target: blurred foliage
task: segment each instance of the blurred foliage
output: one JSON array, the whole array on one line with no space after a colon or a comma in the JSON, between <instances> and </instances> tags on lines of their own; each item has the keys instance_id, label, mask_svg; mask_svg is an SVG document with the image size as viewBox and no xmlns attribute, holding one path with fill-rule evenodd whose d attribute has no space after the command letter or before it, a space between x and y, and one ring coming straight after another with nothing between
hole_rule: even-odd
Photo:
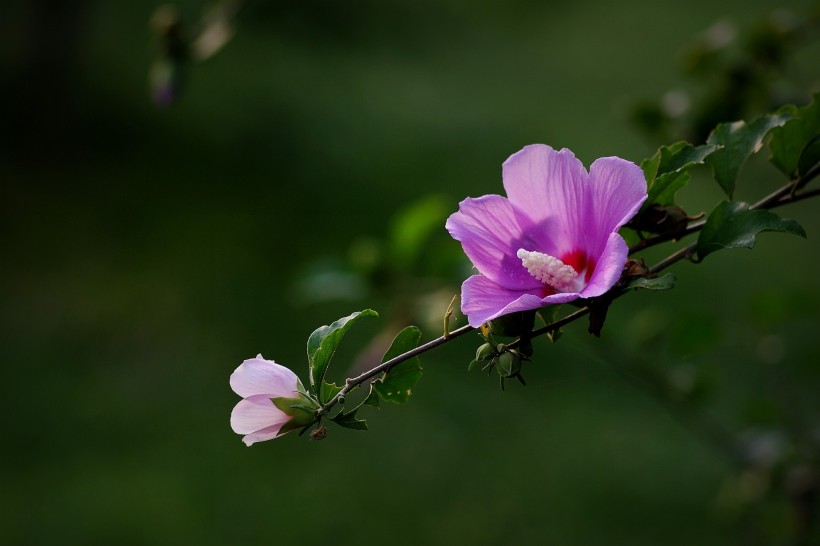
<instances>
[{"instance_id":1,"label":"blurred foliage","mask_svg":"<svg viewBox=\"0 0 820 546\"><path fill-rule=\"evenodd\" d=\"M715 126L723 122L751 118L764 112L775 110L786 103L807 103L811 89L805 86L817 75L802 73L802 66L794 59L820 41L820 10L815 6L809 10L796 10L784 5L744 28L729 19L721 19L702 32L681 51L679 61L681 69L692 82L685 87L668 91L658 100L645 100L635 103L630 114L631 119L651 140L663 142L682 138L694 142L703 142Z\"/></svg>"},{"instance_id":2,"label":"blurred foliage","mask_svg":"<svg viewBox=\"0 0 820 546\"><path fill-rule=\"evenodd\" d=\"M183 91L169 108L158 109L146 92L146 74L163 53L149 25L158 7L155 2L12 0L0 6L0 171L4 267L0 271L0 350L6 374L0 398L8 430L0 458L0 542L7 544L219 544L270 541L316 544L359 541L365 531L397 543L763 544L796 534L817 469L820 299L813 239L761 240L753 253L715 253L703 267L680 266L676 291L638 291L612 310L601 340L590 340L581 324L566 327L562 343L534 340L536 355L527 368L528 388L498 388L463 368L479 338L453 343L423 359L424 375L408 407L379 406L367 435L330 432L322 443L285 439L246 449L227 424L234 398L226 380L241 359L261 352L305 376L304 338L317 326L365 305L379 309L392 334L420 316L424 340L439 334L444 311L468 265L442 228L429 230L465 196L500 192L500 162L523 145L537 141L574 149L585 162L605 154L637 159L680 137L701 144L716 122L752 118L785 102L805 104L818 79L811 2L790 2L794 25L781 57L764 61L763 74L780 65L783 77L747 100L734 86L749 76L718 59L707 78L682 80L672 58L691 37L721 17L739 29L754 28L772 6L766 2L660 4L640 1L575 5L518 0L511 2L246 2L231 21L234 37L205 61L186 64ZM666 117L649 146L630 137L624 121L637 98L662 96L669 88L685 90L666 96ZM775 188L780 175L757 155L743 168L749 184L737 191L755 197ZM680 207L688 211L712 210L723 196L702 182L696 166ZM342 376L377 325L361 324L335 355L333 373ZM189 41L210 4L191 0L174 4ZM789 208L811 234L820 232L810 201ZM714 91L727 109L711 117L690 115ZM723 455L727 430L743 458L740 464ZM414 523L397 536L395 515L410 513ZM312 270L332 275L310 281Z\"/></svg>"}]
</instances>

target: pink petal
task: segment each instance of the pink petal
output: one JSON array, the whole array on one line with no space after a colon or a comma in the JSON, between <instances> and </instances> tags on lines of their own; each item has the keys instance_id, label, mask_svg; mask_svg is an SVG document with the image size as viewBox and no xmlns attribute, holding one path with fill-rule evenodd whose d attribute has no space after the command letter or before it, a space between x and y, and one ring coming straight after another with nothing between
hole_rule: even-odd
<instances>
[{"instance_id":1,"label":"pink petal","mask_svg":"<svg viewBox=\"0 0 820 546\"><path fill-rule=\"evenodd\" d=\"M591 165L589 177L590 181L586 222L586 228L592 236L587 239L587 254L594 257L603 251L611 233L615 232L635 215L643 202L647 197L647 185L642 170L634 163L615 157L605 157L597 160Z\"/></svg>"},{"instance_id":2,"label":"pink petal","mask_svg":"<svg viewBox=\"0 0 820 546\"><path fill-rule=\"evenodd\" d=\"M545 298L541 296L543 286L525 291L510 290L496 284L491 280L481 275L475 275L470 277L462 284L461 307L463 313L467 315L469 324L474 327L478 327L482 324L498 317L515 312L536 309L549 304L562 303L579 298L578 293L562 293L554 294Z\"/></svg>"},{"instance_id":3,"label":"pink petal","mask_svg":"<svg viewBox=\"0 0 820 546\"><path fill-rule=\"evenodd\" d=\"M508 289L524 290L540 286L539 282L526 271L516 253L519 248L533 249L536 243L522 234L514 209L506 198L496 195L488 195L476 199L468 198L460 203L459 210L448 218L446 226L452 237L461 242L466 254L480 273L497 284Z\"/></svg>"},{"instance_id":4,"label":"pink petal","mask_svg":"<svg viewBox=\"0 0 820 546\"><path fill-rule=\"evenodd\" d=\"M292 397L297 389L298 378L291 370L272 361L264 359L260 354L256 358L245 360L230 376L230 386L239 396L246 397L263 394L272 397Z\"/></svg>"},{"instance_id":5,"label":"pink petal","mask_svg":"<svg viewBox=\"0 0 820 546\"><path fill-rule=\"evenodd\" d=\"M611 233L607 241L604 249L598 261L590 281L587 285L581 292L581 296L585 298L598 296L608 291L619 279L621 275L628 256L628 246L622 237L616 233Z\"/></svg>"},{"instance_id":6,"label":"pink petal","mask_svg":"<svg viewBox=\"0 0 820 546\"><path fill-rule=\"evenodd\" d=\"M511 203L528 217L532 225L523 226L531 237L539 241L539 247L526 250L536 250L554 255L560 255L583 247L583 240L586 229L584 212L587 207L587 197L588 175L582 163L567 148L557 152L551 147L541 144L527 146L507 159L502 166L504 187ZM539 228L540 233L531 233L532 226Z\"/></svg>"},{"instance_id":7,"label":"pink petal","mask_svg":"<svg viewBox=\"0 0 820 546\"><path fill-rule=\"evenodd\" d=\"M276 425L274 426L268 427L244 436L242 440L248 447L254 444L254 443L268 440L276 438L279 434L282 425Z\"/></svg>"},{"instance_id":8,"label":"pink petal","mask_svg":"<svg viewBox=\"0 0 820 546\"><path fill-rule=\"evenodd\" d=\"M231 426L234 431L239 434L248 434L272 427L280 427L291 418L276 407L271 400L271 399L264 395L255 395L241 400L234 408L231 414Z\"/></svg>"}]
</instances>

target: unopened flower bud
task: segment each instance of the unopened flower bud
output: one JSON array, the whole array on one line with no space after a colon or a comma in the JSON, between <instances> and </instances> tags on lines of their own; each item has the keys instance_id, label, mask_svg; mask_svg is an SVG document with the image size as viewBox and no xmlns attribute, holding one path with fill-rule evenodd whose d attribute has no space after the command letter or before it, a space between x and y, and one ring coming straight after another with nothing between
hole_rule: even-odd
<instances>
[{"instance_id":1,"label":"unopened flower bud","mask_svg":"<svg viewBox=\"0 0 820 546\"><path fill-rule=\"evenodd\" d=\"M510 352L503 352L496 360L496 368L499 374L503 377L512 377L518 374L521 370L521 358L516 353Z\"/></svg>"},{"instance_id":2,"label":"unopened flower bud","mask_svg":"<svg viewBox=\"0 0 820 546\"><path fill-rule=\"evenodd\" d=\"M489 343L485 343L477 348L475 359L480 362L485 362L495 356L496 352L495 347Z\"/></svg>"}]
</instances>

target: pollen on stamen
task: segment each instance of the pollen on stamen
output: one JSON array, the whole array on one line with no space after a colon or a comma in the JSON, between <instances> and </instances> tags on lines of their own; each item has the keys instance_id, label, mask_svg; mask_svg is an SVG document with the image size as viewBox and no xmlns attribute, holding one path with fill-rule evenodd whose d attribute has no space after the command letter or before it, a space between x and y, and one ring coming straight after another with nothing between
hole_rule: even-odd
<instances>
[{"instance_id":1,"label":"pollen on stamen","mask_svg":"<svg viewBox=\"0 0 820 546\"><path fill-rule=\"evenodd\" d=\"M517 250L517 257L522 260L522 264L532 276L541 282L561 291L571 291L578 274L574 268L564 263L559 259L548 254L522 249Z\"/></svg>"}]
</instances>

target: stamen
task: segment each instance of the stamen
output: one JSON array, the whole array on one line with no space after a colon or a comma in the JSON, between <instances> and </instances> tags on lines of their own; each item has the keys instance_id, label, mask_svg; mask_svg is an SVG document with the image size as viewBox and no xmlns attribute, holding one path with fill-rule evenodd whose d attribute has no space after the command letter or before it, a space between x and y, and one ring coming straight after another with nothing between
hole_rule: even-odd
<instances>
[{"instance_id":1,"label":"stamen","mask_svg":"<svg viewBox=\"0 0 820 546\"><path fill-rule=\"evenodd\" d=\"M548 254L522 249L517 250L517 257L521 260L523 265L534 278L560 291L569 291L573 289L578 274L573 267L565 264L559 259Z\"/></svg>"}]
</instances>

